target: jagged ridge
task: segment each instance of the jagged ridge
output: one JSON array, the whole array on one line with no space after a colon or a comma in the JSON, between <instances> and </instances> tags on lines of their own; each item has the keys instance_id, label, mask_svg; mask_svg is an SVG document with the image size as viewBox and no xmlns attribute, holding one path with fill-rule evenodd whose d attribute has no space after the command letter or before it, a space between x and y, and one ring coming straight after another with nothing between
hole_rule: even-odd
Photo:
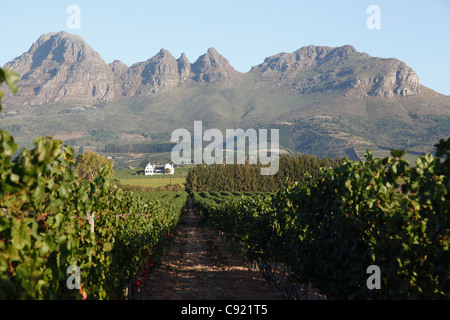
<instances>
[{"instance_id":1,"label":"jagged ridge","mask_svg":"<svg viewBox=\"0 0 450 320\"><path fill-rule=\"evenodd\" d=\"M19 92L14 98L14 104L40 105L73 99L78 100L109 100L119 96L152 95L169 91L178 85L188 81L199 83L221 82L228 88L243 74L236 71L222 55L212 48L191 64L184 53L177 59L167 50L163 49L147 61L136 63L129 67L117 60L107 65L102 59L81 37L63 32L43 34L32 46L29 51L8 63L3 67L17 71L20 77ZM301 94L331 90L345 90L347 95L370 96L390 98L396 95L403 96L421 94L419 80L413 70L397 59L373 58L349 45L335 48L323 46L309 46L303 47L292 53L282 53L266 58L263 63L252 68L249 73L255 74L260 81L269 81L278 86L287 87ZM10 102L7 96L4 103Z\"/></svg>"}]
</instances>

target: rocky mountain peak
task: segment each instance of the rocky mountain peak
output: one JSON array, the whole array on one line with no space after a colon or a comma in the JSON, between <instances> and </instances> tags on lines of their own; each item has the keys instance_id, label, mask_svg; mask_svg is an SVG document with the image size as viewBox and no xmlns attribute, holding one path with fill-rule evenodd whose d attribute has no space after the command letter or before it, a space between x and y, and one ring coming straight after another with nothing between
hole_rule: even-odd
<instances>
[{"instance_id":1,"label":"rocky mountain peak","mask_svg":"<svg viewBox=\"0 0 450 320\"><path fill-rule=\"evenodd\" d=\"M15 98L23 103L33 105L37 104L52 103L72 98L79 100L100 99L109 100L114 96L113 87L113 81L111 77L111 69L101 58L81 37L62 31L42 35L31 47L29 51L8 63L3 67L13 70L19 74L20 80L20 89Z\"/></svg>"},{"instance_id":2,"label":"rocky mountain peak","mask_svg":"<svg viewBox=\"0 0 450 320\"><path fill-rule=\"evenodd\" d=\"M325 62L336 62L345 59L349 59L350 56L355 53L360 54L353 46L347 45L335 48L324 46L318 46L310 45L301 48L291 53L282 53L266 58L262 64L258 66L259 70L262 72L272 71L285 72L291 70L302 70L316 66Z\"/></svg>"},{"instance_id":3,"label":"rocky mountain peak","mask_svg":"<svg viewBox=\"0 0 450 320\"><path fill-rule=\"evenodd\" d=\"M28 52L32 59L32 67L37 67L42 64L51 63L71 63L80 62L86 59L101 60L100 56L79 36L70 34L66 32L62 31L57 33L51 33L41 36L36 43L32 46Z\"/></svg>"},{"instance_id":4,"label":"rocky mountain peak","mask_svg":"<svg viewBox=\"0 0 450 320\"><path fill-rule=\"evenodd\" d=\"M183 52L180 57L181 58L177 59L178 67L178 71L180 75L180 80L181 82L185 82L187 80L191 77L191 64L188 59L185 53Z\"/></svg>"},{"instance_id":5,"label":"rocky mountain peak","mask_svg":"<svg viewBox=\"0 0 450 320\"><path fill-rule=\"evenodd\" d=\"M162 47L156 56L161 57L159 58L166 57L171 57L173 58L172 54L167 50L163 48Z\"/></svg>"},{"instance_id":6,"label":"rocky mountain peak","mask_svg":"<svg viewBox=\"0 0 450 320\"><path fill-rule=\"evenodd\" d=\"M200 56L197 60L192 66L191 70L195 75L193 79L199 82L212 82L221 79L225 79L230 80L236 78L238 72L229 64L228 60L221 55L216 49L211 47L207 51L204 55Z\"/></svg>"},{"instance_id":7,"label":"rocky mountain peak","mask_svg":"<svg viewBox=\"0 0 450 320\"><path fill-rule=\"evenodd\" d=\"M397 95L403 96L421 93L418 77L413 70L397 59L385 59L372 57L364 53L358 52L353 46L347 45L335 48L324 46L316 46L310 45L299 49L292 53L282 53L266 58L262 64L252 68L252 72L258 73L263 80L270 81L277 81L279 85L295 90L302 94L332 90L344 91L346 95L371 96L391 98Z\"/></svg>"},{"instance_id":8,"label":"rocky mountain peak","mask_svg":"<svg viewBox=\"0 0 450 320\"><path fill-rule=\"evenodd\" d=\"M121 60L114 60L113 62L109 64L113 73L120 76L128 70L128 66L120 61Z\"/></svg>"},{"instance_id":9,"label":"rocky mountain peak","mask_svg":"<svg viewBox=\"0 0 450 320\"><path fill-rule=\"evenodd\" d=\"M123 87L123 95L148 94L154 94L172 88L177 85L180 80L180 77L178 71L178 62L169 51L165 49L161 49L156 55L144 62L137 63L131 66L122 78L124 82Z\"/></svg>"}]
</instances>

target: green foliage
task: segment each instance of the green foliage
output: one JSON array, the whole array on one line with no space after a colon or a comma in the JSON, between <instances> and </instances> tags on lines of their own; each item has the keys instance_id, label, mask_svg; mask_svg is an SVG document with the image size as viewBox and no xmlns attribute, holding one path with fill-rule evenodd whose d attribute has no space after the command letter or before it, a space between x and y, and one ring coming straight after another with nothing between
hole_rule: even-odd
<instances>
[{"instance_id":1,"label":"green foliage","mask_svg":"<svg viewBox=\"0 0 450 320\"><path fill-rule=\"evenodd\" d=\"M450 297L449 208L449 189L448 175L444 174L448 163L450 138L437 144L437 155L448 155L445 163L429 154L417 158L415 167L410 167L409 163L402 159L404 152L392 150L392 156L375 160L368 151L365 162L345 161L334 168L325 168L315 177L305 177L304 181L287 184L271 195L234 198L225 202L216 202L213 195L201 197L199 193L193 193L194 203L214 227L237 239L243 244L245 254L254 259L287 265L292 272L291 279L303 283L311 283L329 298L348 299L433 299ZM367 277L366 270L369 265L378 265L381 270L381 290L369 290L366 285Z\"/></svg>"},{"instance_id":2,"label":"green foliage","mask_svg":"<svg viewBox=\"0 0 450 320\"><path fill-rule=\"evenodd\" d=\"M439 173L445 175L448 183L448 178L450 175L450 138L446 139L448 140L441 139L437 145L436 146L436 156L439 157L445 157L445 159L442 163L441 159L437 159L438 165L438 169Z\"/></svg>"},{"instance_id":3,"label":"green foliage","mask_svg":"<svg viewBox=\"0 0 450 320\"><path fill-rule=\"evenodd\" d=\"M36 138L34 150L24 150L13 162L10 157L18 147L6 132L1 131L0 148L0 206L1 210L0 223L0 275L0 298L5 299L50 299L61 298L80 299L85 295L92 299L108 299L122 296L124 288L136 278L160 243L165 239L177 222L186 198L183 194L169 202L147 201L128 192L112 187L105 175L109 172L103 167L94 181L89 182L80 179L73 173L74 151L55 140ZM69 265L77 265L81 272L81 290L69 290L66 286L67 275L66 270Z\"/></svg>"},{"instance_id":4,"label":"green foliage","mask_svg":"<svg viewBox=\"0 0 450 320\"><path fill-rule=\"evenodd\" d=\"M310 155L305 155L291 156L281 155L279 161L279 171L274 175L261 175L261 165L251 165L247 163L243 165L237 164L232 164L222 165L218 164L208 165L198 165L190 168L186 178L186 191L190 192L195 191L256 191L269 192L274 191L282 187L285 181L302 181L305 175L308 174L315 176L318 174L321 167L333 167L339 164L342 160L338 158L332 159L325 157L321 158Z\"/></svg>"},{"instance_id":5,"label":"green foliage","mask_svg":"<svg viewBox=\"0 0 450 320\"><path fill-rule=\"evenodd\" d=\"M116 153L158 153L171 152L174 147L177 143L165 142L152 142L150 143L131 144L125 145L120 145L116 143L112 144L106 144L103 149L103 152Z\"/></svg>"},{"instance_id":6,"label":"green foliage","mask_svg":"<svg viewBox=\"0 0 450 320\"><path fill-rule=\"evenodd\" d=\"M94 129L89 131L90 135L91 135L93 140L96 141L108 141L114 139L116 136L116 134L112 131L105 129L101 128L99 129Z\"/></svg>"},{"instance_id":7,"label":"green foliage","mask_svg":"<svg viewBox=\"0 0 450 320\"><path fill-rule=\"evenodd\" d=\"M17 89L17 87L15 83L19 80L18 74L10 70L5 70L7 69L0 68L0 86L3 82L7 82L6 83L12 91L14 93L16 93ZM2 109L1 99L3 95L3 93L0 89L0 113Z\"/></svg>"},{"instance_id":8,"label":"green foliage","mask_svg":"<svg viewBox=\"0 0 450 320\"><path fill-rule=\"evenodd\" d=\"M82 179L89 181L94 181L96 178L100 168L105 168L107 171L107 176L111 178L114 176L113 164L113 160L101 156L94 152L88 152L77 155L75 167L75 173Z\"/></svg>"}]
</instances>

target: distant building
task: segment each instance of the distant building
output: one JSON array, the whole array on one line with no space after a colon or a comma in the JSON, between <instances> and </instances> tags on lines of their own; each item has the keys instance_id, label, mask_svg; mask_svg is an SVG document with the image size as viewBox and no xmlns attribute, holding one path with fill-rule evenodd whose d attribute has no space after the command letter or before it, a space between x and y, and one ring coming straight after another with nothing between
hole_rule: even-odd
<instances>
[{"instance_id":1,"label":"distant building","mask_svg":"<svg viewBox=\"0 0 450 320\"><path fill-rule=\"evenodd\" d=\"M174 174L174 166L168 163L167 163L164 165L159 165L148 163L146 167L145 168L145 175L165 174Z\"/></svg>"}]
</instances>

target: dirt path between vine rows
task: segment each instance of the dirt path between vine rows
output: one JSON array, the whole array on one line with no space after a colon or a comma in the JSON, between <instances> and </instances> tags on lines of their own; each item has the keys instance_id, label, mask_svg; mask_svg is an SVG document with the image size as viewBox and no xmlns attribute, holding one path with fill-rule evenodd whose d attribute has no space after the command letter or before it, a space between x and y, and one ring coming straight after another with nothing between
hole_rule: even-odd
<instances>
[{"instance_id":1,"label":"dirt path between vine rows","mask_svg":"<svg viewBox=\"0 0 450 320\"><path fill-rule=\"evenodd\" d=\"M162 257L160 266L151 272L147 279L139 287L139 292L133 293L133 299L144 300L273 300L285 299L282 293L271 286L261 275L257 270L247 267L242 258L237 254L232 253L228 244L219 238L211 228L201 222L201 218L192 208L192 200L188 199L185 211L180 217L180 221L173 233L174 237L169 243L166 251Z\"/></svg>"}]
</instances>

